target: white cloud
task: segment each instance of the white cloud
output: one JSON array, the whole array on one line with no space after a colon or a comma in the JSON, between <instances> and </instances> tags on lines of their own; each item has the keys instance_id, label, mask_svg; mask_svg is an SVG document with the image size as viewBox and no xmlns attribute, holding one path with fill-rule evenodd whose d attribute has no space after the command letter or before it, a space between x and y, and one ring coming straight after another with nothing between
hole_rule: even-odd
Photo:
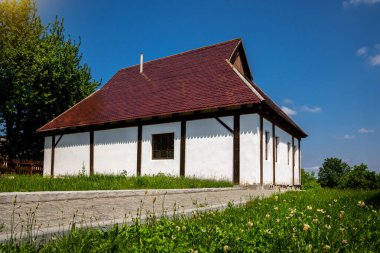
<instances>
[{"instance_id":1,"label":"white cloud","mask_svg":"<svg viewBox=\"0 0 380 253\"><path fill-rule=\"evenodd\" d=\"M297 114L298 113L294 110L285 106L282 106L281 108L287 115L291 117Z\"/></svg>"},{"instance_id":2,"label":"white cloud","mask_svg":"<svg viewBox=\"0 0 380 253\"><path fill-rule=\"evenodd\" d=\"M318 113L322 111L323 110L319 107L315 107L303 106L301 107L301 111L305 112Z\"/></svg>"},{"instance_id":3,"label":"white cloud","mask_svg":"<svg viewBox=\"0 0 380 253\"><path fill-rule=\"evenodd\" d=\"M376 131L373 129L360 128L358 131L358 133L373 133Z\"/></svg>"},{"instance_id":4,"label":"white cloud","mask_svg":"<svg viewBox=\"0 0 380 253\"><path fill-rule=\"evenodd\" d=\"M343 1L343 5L344 7L355 6L362 4L372 5L378 3L380 3L380 0L345 0L347 1Z\"/></svg>"},{"instance_id":5,"label":"white cloud","mask_svg":"<svg viewBox=\"0 0 380 253\"><path fill-rule=\"evenodd\" d=\"M373 66L375 66L380 65L380 54L377 54L377 55L369 57L370 64Z\"/></svg>"},{"instance_id":6,"label":"white cloud","mask_svg":"<svg viewBox=\"0 0 380 253\"><path fill-rule=\"evenodd\" d=\"M360 56L366 56L368 52L368 48L366 47L361 47L363 48L359 48L356 52L357 55Z\"/></svg>"},{"instance_id":7,"label":"white cloud","mask_svg":"<svg viewBox=\"0 0 380 253\"><path fill-rule=\"evenodd\" d=\"M347 134L342 137L345 139L353 139L357 136L354 135L351 135Z\"/></svg>"},{"instance_id":8,"label":"white cloud","mask_svg":"<svg viewBox=\"0 0 380 253\"><path fill-rule=\"evenodd\" d=\"M292 104L295 102L293 100L286 98L283 100L284 104Z\"/></svg>"}]
</instances>

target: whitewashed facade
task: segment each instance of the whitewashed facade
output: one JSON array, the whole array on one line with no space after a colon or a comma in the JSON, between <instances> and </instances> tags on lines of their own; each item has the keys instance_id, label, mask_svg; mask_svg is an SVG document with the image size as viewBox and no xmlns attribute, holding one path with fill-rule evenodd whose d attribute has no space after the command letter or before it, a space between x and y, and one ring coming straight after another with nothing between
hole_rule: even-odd
<instances>
[{"instance_id":1,"label":"whitewashed facade","mask_svg":"<svg viewBox=\"0 0 380 253\"><path fill-rule=\"evenodd\" d=\"M273 126L271 122L263 118L262 135L262 143L260 140L260 114L240 114L240 127L239 136L240 140L239 151L240 166L239 171L239 183L245 185L299 185L300 171L299 160L298 139L294 137L279 127L275 126L275 137L280 138L277 147L277 160L273 164L274 156ZM227 128L214 118L186 120L185 163L185 171L184 176L191 177L228 180L233 182L233 134ZM141 175L150 175L161 173L180 177L181 122L168 123L142 125L141 156ZM103 174L119 174L126 171L128 175L137 175L138 145L138 127L128 127L94 131L93 152L93 167L94 173ZM54 136L56 140L60 139L54 150L54 175L75 175L84 172L90 174L90 132L77 133ZM174 159L168 159L156 160L152 158L152 135L161 133L174 133ZM52 158L51 150L52 144L52 137L48 135L45 139L44 162L44 175L48 176L51 172ZM218 118L232 130L234 127L233 116L226 116ZM269 143L265 144L265 131L269 137ZM262 145L262 159L260 159L260 142Z\"/></svg>"}]
</instances>

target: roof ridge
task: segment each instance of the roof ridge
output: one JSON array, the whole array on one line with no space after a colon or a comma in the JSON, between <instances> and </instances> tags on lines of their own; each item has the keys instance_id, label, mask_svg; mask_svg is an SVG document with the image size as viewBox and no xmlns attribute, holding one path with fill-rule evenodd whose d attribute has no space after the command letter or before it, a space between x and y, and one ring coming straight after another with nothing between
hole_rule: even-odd
<instances>
[{"instance_id":1,"label":"roof ridge","mask_svg":"<svg viewBox=\"0 0 380 253\"><path fill-rule=\"evenodd\" d=\"M185 51L167 56L162 57L157 59L155 59L148 61L144 62L144 64L151 63L155 61L161 60L169 58L176 56L182 55L194 52L195 51L199 51L207 49L218 46L229 43L233 41L237 41L241 42L242 40L240 37L238 38L233 39L226 41L217 43L206 46L201 47ZM124 70L139 66L139 64L135 64L135 65L130 66L119 69L118 72ZM232 51L234 52L234 51L236 48Z\"/></svg>"}]
</instances>

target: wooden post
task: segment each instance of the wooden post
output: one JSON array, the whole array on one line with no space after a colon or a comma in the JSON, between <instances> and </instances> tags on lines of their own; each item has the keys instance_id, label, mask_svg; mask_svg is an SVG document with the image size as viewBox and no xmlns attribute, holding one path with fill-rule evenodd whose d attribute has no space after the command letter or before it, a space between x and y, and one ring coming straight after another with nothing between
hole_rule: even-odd
<instances>
[{"instance_id":1,"label":"wooden post","mask_svg":"<svg viewBox=\"0 0 380 253\"><path fill-rule=\"evenodd\" d=\"M263 117L264 116L260 115L260 143L259 141L260 145L260 185L263 185Z\"/></svg>"},{"instance_id":2,"label":"wooden post","mask_svg":"<svg viewBox=\"0 0 380 253\"><path fill-rule=\"evenodd\" d=\"M53 135L52 138L51 153L51 171L50 176L53 177L54 177L54 167L55 151L55 135Z\"/></svg>"},{"instance_id":3,"label":"wooden post","mask_svg":"<svg viewBox=\"0 0 380 253\"><path fill-rule=\"evenodd\" d=\"M180 153L180 176L185 176L185 162L186 154L185 156L186 144L186 122L187 121L183 120L181 122L181 128Z\"/></svg>"},{"instance_id":4,"label":"wooden post","mask_svg":"<svg viewBox=\"0 0 380 253\"><path fill-rule=\"evenodd\" d=\"M294 154L295 156L294 143L294 136L292 136L292 184L294 187L295 175L294 171L295 167L295 159Z\"/></svg>"},{"instance_id":5,"label":"wooden post","mask_svg":"<svg viewBox=\"0 0 380 253\"><path fill-rule=\"evenodd\" d=\"M138 134L137 151L137 176L140 176L141 174L141 156L142 134L142 124L138 125Z\"/></svg>"},{"instance_id":6,"label":"wooden post","mask_svg":"<svg viewBox=\"0 0 380 253\"><path fill-rule=\"evenodd\" d=\"M235 113L234 118L233 147L233 180L234 184L239 184L240 182L240 115L236 114Z\"/></svg>"},{"instance_id":7,"label":"wooden post","mask_svg":"<svg viewBox=\"0 0 380 253\"><path fill-rule=\"evenodd\" d=\"M273 160L273 185L276 185L275 177L276 177L275 170L275 166L276 160L275 162L276 156L276 145L275 141L276 143L275 132L275 125L276 124L272 123L272 140L273 138L272 142Z\"/></svg>"},{"instance_id":8,"label":"wooden post","mask_svg":"<svg viewBox=\"0 0 380 253\"><path fill-rule=\"evenodd\" d=\"M94 175L94 132L92 129L90 132L90 176Z\"/></svg>"},{"instance_id":9,"label":"wooden post","mask_svg":"<svg viewBox=\"0 0 380 253\"><path fill-rule=\"evenodd\" d=\"M300 147L301 143L300 145L301 142L299 137L298 142L298 152L299 150L298 157L299 162L298 160L299 169L298 167L299 171L299 185L301 185L301 145Z\"/></svg>"}]
</instances>

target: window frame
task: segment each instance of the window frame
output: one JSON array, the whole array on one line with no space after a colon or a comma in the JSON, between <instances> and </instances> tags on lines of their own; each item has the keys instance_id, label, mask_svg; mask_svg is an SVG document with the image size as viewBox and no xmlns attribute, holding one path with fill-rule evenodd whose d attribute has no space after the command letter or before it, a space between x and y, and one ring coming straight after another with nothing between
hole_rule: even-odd
<instances>
[{"instance_id":1,"label":"window frame","mask_svg":"<svg viewBox=\"0 0 380 253\"><path fill-rule=\"evenodd\" d=\"M174 160L174 149L175 151L174 144L174 139L175 135L174 132L170 132L168 133L164 133L152 134L151 144L152 150L152 160ZM166 135L169 139L168 140L167 146L170 147L170 142L172 142L172 149L168 148L167 148L164 150L163 148L159 149L156 148L158 139L156 138L161 138L161 147L163 142L163 137L165 137ZM162 156L162 152L166 150L167 154L166 156ZM158 156L156 156L156 155L158 151L160 155ZM170 152L169 154L170 150L172 155L173 156L169 156Z\"/></svg>"}]
</instances>

